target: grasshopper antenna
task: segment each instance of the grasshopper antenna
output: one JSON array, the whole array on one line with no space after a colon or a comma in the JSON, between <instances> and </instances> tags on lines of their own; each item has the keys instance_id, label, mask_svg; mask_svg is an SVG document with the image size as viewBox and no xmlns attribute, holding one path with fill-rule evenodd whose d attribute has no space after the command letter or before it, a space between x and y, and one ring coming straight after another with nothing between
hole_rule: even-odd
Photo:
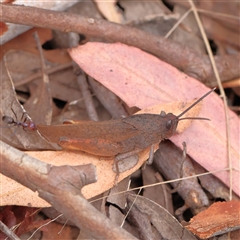
<instances>
[{"instance_id":1,"label":"grasshopper antenna","mask_svg":"<svg viewBox=\"0 0 240 240\"><path fill-rule=\"evenodd\" d=\"M202 100L216 89L216 87L214 88L205 94L201 97L199 99L186 109L180 114L176 117L180 120L189 119L205 120L211 120L207 118L190 118L192 117L187 118L183 118L179 119L179 117L181 117L183 115L197 104Z\"/></svg>"}]
</instances>

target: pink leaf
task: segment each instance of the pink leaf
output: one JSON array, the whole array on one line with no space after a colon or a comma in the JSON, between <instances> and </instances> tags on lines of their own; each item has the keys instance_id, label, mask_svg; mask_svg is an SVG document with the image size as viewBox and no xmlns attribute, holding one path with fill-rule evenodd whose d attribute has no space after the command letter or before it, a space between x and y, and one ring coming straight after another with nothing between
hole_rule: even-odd
<instances>
[{"instance_id":1,"label":"pink leaf","mask_svg":"<svg viewBox=\"0 0 240 240\"><path fill-rule=\"evenodd\" d=\"M152 105L177 101L184 102L199 98L209 90L207 87L198 81L186 75L170 65L147 53L133 47L118 43L114 44L96 43L88 43L69 51L71 56L85 72L103 84L117 95L130 106L136 106L142 109ZM210 96L203 100L202 108L199 114L200 117L206 117L211 119L211 121L193 121L191 125L183 133L174 135L171 139L175 144L181 148L184 140L187 144L187 151L190 156L209 171L220 170L214 174L222 180L225 184L229 185L230 179L229 172L225 170L229 165L227 157L226 131L225 114L222 100L214 92ZM230 140L231 145L230 152L233 167L238 170L233 171L232 182L234 191L240 196L239 151L239 120L235 113L229 110L229 123L231 139ZM172 112L176 115L180 112Z\"/></svg>"}]
</instances>

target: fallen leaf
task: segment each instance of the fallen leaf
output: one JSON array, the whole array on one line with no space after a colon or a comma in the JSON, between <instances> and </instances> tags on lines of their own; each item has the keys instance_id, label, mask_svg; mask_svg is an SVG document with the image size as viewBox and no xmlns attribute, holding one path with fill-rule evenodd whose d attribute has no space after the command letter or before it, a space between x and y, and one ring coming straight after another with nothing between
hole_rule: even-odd
<instances>
[{"instance_id":1,"label":"fallen leaf","mask_svg":"<svg viewBox=\"0 0 240 240\"><path fill-rule=\"evenodd\" d=\"M27 154L44 162L54 165L58 166L65 165L82 165L91 163L96 166L98 179L97 182L86 186L82 190L82 194L88 199L98 195L106 191L114 186L114 184L116 173L112 169L113 163L113 159L107 160L102 157L98 157L85 153L78 151L37 151L25 152ZM29 204L35 207L48 207L49 203L45 202L43 199L39 198L37 193L32 191L13 180L1 174L0 185L5 187L1 192L0 199L1 197L1 205L21 205L25 206ZM149 155L149 148L139 153L139 160L137 164L132 168L120 174L119 181L130 175L133 172L140 168L140 167L145 161Z\"/></svg>"},{"instance_id":2,"label":"fallen leaf","mask_svg":"<svg viewBox=\"0 0 240 240\"><path fill-rule=\"evenodd\" d=\"M139 231L146 232L145 237L148 233L154 233L158 232L160 237L163 237L158 239L172 239L176 240L181 239L196 240L196 237L192 234L180 224L178 220L163 207L152 201L142 196L132 194L128 194L128 207L133 207L129 214L128 218L134 219L134 216L136 212L140 213L141 215L137 214L136 220L132 222L138 222ZM141 217L147 219L150 223L149 227L144 226L141 222ZM156 238L150 238L155 240Z\"/></svg>"},{"instance_id":3,"label":"fallen leaf","mask_svg":"<svg viewBox=\"0 0 240 240\"><path fill-rule=\"evenodd\" d=\"M5 116L11 117L15 121L20 122L24 122L25 118L27 117L31 120L30 118L17 99L13 84L7 73L7 70L4 64L2 60L0 63L1 64L3 79L1 79L1 84L2 90L0 93L0 99L1 103L0 110L0 139L20 149L30 150L43 149L55 149L42 138L38 131L26 131L20 126L15 126L13 125L9 126L3 121L2 117Z\"/></svg>"},{"instance_id":4,"label":"fallen leaf","mask_svg":"<svg viewBox=\"0 0 240 240\"><path fill-rule=\"evenodd\" d=\"M43 44L46 42L51 40L52 36L52 31L49 29L38 28L34 28L21 35L4 44L1 50L0 55L0 59L2 59L5 54L9 51L16 50L24 50L28 52L32 52L33 53L38 54L38 50L36 48L36 42L33 36L33 34L36 30L37 31L42 45ZM18 62L21 64L23 64L23 62Z\"/></svg>"},{"instance_id":5,"label":"fallen leaf","mask_svg":"<svg viewBox=\"0 0 240 240\"><path fill-rule=\"evenodd\" d=\"M240 229L240 201L231 201L229 202L217 202L213 204L206 210L193 217L190 221L190 225L185 227L200 238L204 239L208 238L225 233L231 231L235 230Z\"/></svg>"},{"instance_id":6,"label":"fallen leaf","mask_svg":"<svg viewBox=\"0 0 240 240\"><path fill-rule=\"evenodd\" d=\"M205 94L209 89L197 80L186 75L170 65L149 54L134 47L130 47L120 43L113 44L99 43L88 43L73 49L69 50L71 56L85 72L111 90L130 106L136 106L142 109L152 105L177 101L183 102L198 98ZM226 169L229 165L227 154L226 133L226 126L224 108L222 100L214 93L202 101L203 104L199 116L211 119L211 121L196 121L192 122L191 126L181 134L173 136L171 139L178 147L182 148L182 143L184 140L187 144L188 153L192 158L209 171L219 171L213 173L229 186L232 181L233 190L240 196L239 149L239 135L240 123L236 114L228 109L230 134L230 155L232 163L232 167L236 169L230 179L229 173Z\"/></svg>"}]
</instances>

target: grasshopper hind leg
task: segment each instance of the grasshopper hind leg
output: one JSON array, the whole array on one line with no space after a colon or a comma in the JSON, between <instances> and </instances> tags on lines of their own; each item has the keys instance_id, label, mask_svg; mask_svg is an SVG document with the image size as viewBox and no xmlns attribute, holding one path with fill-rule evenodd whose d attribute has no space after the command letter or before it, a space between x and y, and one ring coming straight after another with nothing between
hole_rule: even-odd
<instances>
[{"instance_id":1,"label":"grasshopper hind leg","mask_svg":"<svg viewBox=\"0 0 240 240\"><path fill-rule=\"evenodd\" d=\"M139 159L138 154L141 150L140 149L136 149L136 150L124 153L119 154L115 156L114 160L113 171L116 172L115 182L114 186L115 185L117 184L120 173L124 172L132 168L137 164Z\"/></svg>"}]
</instances>

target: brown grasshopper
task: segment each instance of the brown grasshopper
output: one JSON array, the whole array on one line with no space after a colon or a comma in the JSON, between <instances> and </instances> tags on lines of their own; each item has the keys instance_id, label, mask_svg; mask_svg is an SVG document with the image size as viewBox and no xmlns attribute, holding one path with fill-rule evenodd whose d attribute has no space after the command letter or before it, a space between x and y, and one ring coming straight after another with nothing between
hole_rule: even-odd
<instances>
[{"instance_id":1,"label":"brown grasshopper","mask_svg":"<svg viewBox=\"0 0 240 240\"><path fill-rule=\"evenodd\" d=\"M119 172L118 161L138 153L144 149L157 143L164 139L170 138L175 132L179 121L187 119L210 120L206 118L179 118L197 104L214 90L214 88L200 98L189 107L177 116L171 113L166 114L163 110L160 114L137 114L121 119L98 122L92 121L65 121L63 125L50 126L38 125L37 127L40 133L50 141L59 144L62 148L72 150L80 150L94 155L106 157L114 157L117 175ZM153 146L150 152L150 159L153 159Z\"/></svg>"}]
</instances>

